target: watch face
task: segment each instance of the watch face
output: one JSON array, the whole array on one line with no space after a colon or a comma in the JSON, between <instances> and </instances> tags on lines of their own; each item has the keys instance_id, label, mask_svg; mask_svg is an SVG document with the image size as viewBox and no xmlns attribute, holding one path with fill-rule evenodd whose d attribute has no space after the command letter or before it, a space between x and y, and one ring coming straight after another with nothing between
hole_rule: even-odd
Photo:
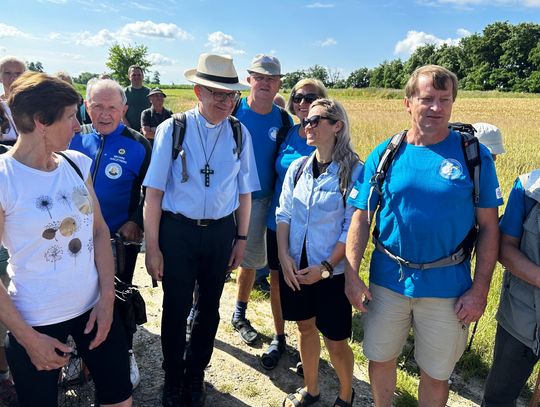
<instances>
[{"instance_id":1,"label":"watch face","mask_svg":"<svg viewBox=\"0 0 540 407\"><path fill-rule=\"evenodd\" d=\"M328 278L330 276L330 272L328 270L324 269L321 272L321 277L324 279Z\"/></svg>"}]
</instances>

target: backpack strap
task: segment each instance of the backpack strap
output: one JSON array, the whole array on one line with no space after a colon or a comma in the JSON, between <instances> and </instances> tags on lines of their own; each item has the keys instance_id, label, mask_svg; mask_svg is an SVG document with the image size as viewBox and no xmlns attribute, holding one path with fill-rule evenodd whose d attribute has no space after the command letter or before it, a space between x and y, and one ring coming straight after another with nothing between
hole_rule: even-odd
<instances>
[{"instance_id":1,"label":"backpack strap","mask_svg":"<svg viewBox=\"0 0 540 407\"><path fill-rule=\"evenodd\" d=\"M380 195L382 194L381 187L383 182L386 177L388 169L389 168L407 133L407 130L405 130L393 136L383 152L375 173L370 180L370 187L371 185L370 196L373 189Z\"/></svg>"},{"instance_id":2,"label":"backpack strap","mask_svg":"<svg viewBox=\"0 0 540 407\"><path fill-rule=\"evenodd\" d=\"M173 130L172 134L173 138L172 151L172 159L176 160L179 154L181 158L182 170L182 177L181 182L183 183L187 182L189 177L187 172L186 155L185 151L183 147L183 142L185 137L186 127L186 116L184 112L182 112L173 114Z\"/></svg>"},{"instance_id":3,"label":"backpack strap","mask_svg":"<svg viewBox=\"0 0 540 407\"><path fill-rule=\"evenodd\" d=\"M240 122L237 118L232 115L230 116L229 117L229 122L232 128L233 134L234 139L236 144L236 147L234 151L237 155L238 159L240 159L240 155L242 151L243 147L243 136Z\"/></svg>"},{"instance_id":4,"label":"backpack strap","mask_svg":"<svg viewBox=\"0 0 540 407\"><path fill-rule=\"evenodd\" d=\"M280 153L279 152L281 146L285 140L288 133L292 126L288 125L284 125L277 131L276 136L276 155Z\"/></svg>"},{"instance_id":5,"label":"backpack strap","mask_svg":"<svg viewBox=\"0 0 540 407\"><path fill-rule=\"evenodd\" d=\"M80 135L81 134L89 134L93 132L93 128L92 124L83 124L81 127Z\"/></svg>"},{"instance_id":6,"label":"backpack strap","mask_svg":"<svg viewBox=\"0 0 540 407\"><path fill-rule=\"evenodd\" d=\"M303 171L307 164L309 156L305 156L302 158L304 158L301 165L300 166L297 170L294 177L293 189L295 188L298 182L302 175Z\"/></svg>"},{"instance_id":7,"label":"backpack strap","mask_svg":"<svg viewBox=\"0 0 540 407\"><path fill-rule=\"evenodd\" d=\"M85 181L82 173L78 166L74 163L74 161L69 158L64 152L57 152L55 153L63 157L75 171L82 180Z\"/></svg>"},{"instance_id":8,"label":"backpack strap","mask_svg":"<svg viewBox=\"0 0 540 407\"><path fill-rule=\"evenodd\" d=\"M232 116L236 117L236 114L240 106L242 98L239 98L236 103L234 108L231 114Z\"/></svg>"},{"instance_id":9,"label":"backpack strap","mask_svg":"<svg viewBox=\"0 0 540 407\"><path fill-rule=\"evenodd\" d=\"M458 123L449 123L449 129L458 132L461 136L462 142L462 146L468 171L473 183L473 201L476 206L479 202L480 196L480 173L481 165L479 139L473 135L476 131L472 125L456 122Z\"/></svg>"}]
</instances>

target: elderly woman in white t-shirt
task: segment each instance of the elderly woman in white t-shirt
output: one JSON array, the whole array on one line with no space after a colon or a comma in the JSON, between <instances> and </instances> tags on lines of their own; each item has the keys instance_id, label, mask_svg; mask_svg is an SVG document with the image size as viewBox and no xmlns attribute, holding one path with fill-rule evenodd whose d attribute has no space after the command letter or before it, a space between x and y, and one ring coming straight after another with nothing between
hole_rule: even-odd
<instances>
[{"instance_id":1,"label":"elderly woman in white t-shirt","mask_svg":"<svg viewBox=\"0 0 540 407\"><path fill-rule=\"evenodd\" d=\"M12 84L8 101L19 135L19 140L11 150L0 157L0 236L10 255L8 270L11 281L7 291L0 286L0 318L10 331L6 351L21 406L55 406L57 402L57 382L59 370L67 361L72 349L65 344L68 334L74 338L79 353L91 371L100 405L131 406L131 388L127 348L123 331L118 321L113 319L114 291L114 269L108 229L104 221L89 178L90 159L79 153L65 150L77 127L76 112L80 96L71 85L46 74L27 72Z\"/></svg>"}]
</instances>

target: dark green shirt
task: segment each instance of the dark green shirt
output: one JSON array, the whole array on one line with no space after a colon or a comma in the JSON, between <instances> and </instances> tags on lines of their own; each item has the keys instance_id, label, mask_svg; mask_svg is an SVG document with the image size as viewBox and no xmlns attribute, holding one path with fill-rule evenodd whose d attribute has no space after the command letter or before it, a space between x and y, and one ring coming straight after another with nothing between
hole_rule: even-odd
<instances>
[{"instance_id":1,"label":"dark green shirt","mask_svg":"<svg viewBox=\"0 0 540 407\"><path fill-rule=\"evenodd\" d=\"M126 114L126 118L129 122L130 127L138 132L142 131L141 130L140 123L142 111L150 107L151 105L147 97L150 90L149 88L142 86L144 87L137 89L131 87L133 86L128 86L125 90L126 95L127 99L128 110Z\"/></svg>"}]
</instances>

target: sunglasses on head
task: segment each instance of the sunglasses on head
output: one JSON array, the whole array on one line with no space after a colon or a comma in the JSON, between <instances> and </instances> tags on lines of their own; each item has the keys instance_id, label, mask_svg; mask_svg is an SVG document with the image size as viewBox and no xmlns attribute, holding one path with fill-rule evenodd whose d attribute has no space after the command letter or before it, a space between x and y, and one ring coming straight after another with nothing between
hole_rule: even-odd
<instances>
[{"instance_id":1,"label":"sunglasses on head","mask_svg":"<svg viewBox=\"0 0 540 407\"><path fill-rule=\"evenodd\" d=\"M315 115L308 118L302 120L302 126L305 128L309 124L312 128L316 128L319 124L320 120L323 119L328 120L331 125L335 124L339 120L332 119L328 117L319 115Z\"/></svg>"},{"instance_id":2,"label":"sunglasses on head","mask_svg":"<svg viewBox=\"0 0 540 407\"><path fill-rule=\"evenodd\" d=\"M306 94L298 93L299 94L295 94L292 98L293 102L298 104L302 102L303 99L304 101L305 99L306 103L312 104L315 100L319 99L319 96L315 94L311 93Z\"/></svg>"}]
</instances>

